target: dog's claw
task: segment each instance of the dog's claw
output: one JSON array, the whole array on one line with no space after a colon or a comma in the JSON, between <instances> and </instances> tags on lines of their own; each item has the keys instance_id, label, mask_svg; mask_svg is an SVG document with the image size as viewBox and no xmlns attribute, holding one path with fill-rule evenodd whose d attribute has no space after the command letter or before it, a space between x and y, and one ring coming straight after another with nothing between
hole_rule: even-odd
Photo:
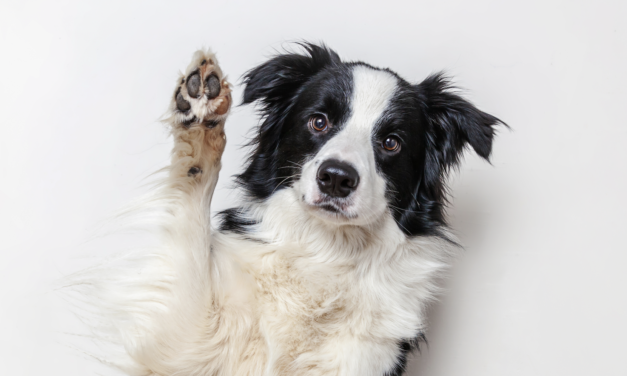
<instances>
[{"instance_id":1,"label":"dog's claw","mask_svg":"<svg viewBox=\"0 0 627 376\"><path fill-rule=\"evenodd\" d=\"M195 167L191 167L188 172L188 176L194 176L200 173L202 173L202 169L199 168L199 167L193 166Z\"/></svg>"}]
</instances>

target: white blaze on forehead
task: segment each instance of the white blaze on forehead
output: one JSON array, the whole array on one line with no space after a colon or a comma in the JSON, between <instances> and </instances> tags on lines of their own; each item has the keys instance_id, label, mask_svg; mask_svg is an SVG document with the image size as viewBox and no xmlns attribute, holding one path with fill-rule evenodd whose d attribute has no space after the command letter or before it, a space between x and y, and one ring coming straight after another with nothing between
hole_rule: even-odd
<instances>
[{"instance_id":1,"label":"white blaze on forehead","mask_svg":"<svg viewBox=\"0 0 627 376\"><path fill-rule=\"evenodd\" d=\"M369 172L374 173L374 169L369 162L374 162L372 147L372 139L373 129L389 105L398 85L398 80L394 75L388 72L374 69L366 66L356 65L353 69L353 80L352 97L350 103L350 115L343 128L339 133L326 143L316 157L321 160L335 158L349 163L358 169L360 175Z\"/></svg>"},{"instance_id":2,"label":"white blaze on forehead","mask_svg":"<svg viewBox=\"0 0 627 376\"><path fill-rule=\"evenodd\" d=\"M358 65L353 68L353 84L349 118L340 132L327 141L314 158L304 165L297 189L304 202L313 205L325 198L317 184L317 172L321 163L330 159L335 159L351 165L357 172L360 179L356 190L346 198L344 211L354 224L365 224L370 223L383 214L387 205L385 197L386 182L377 172L372 140L374 128L388 106L398 86L398 80L393 74L368 67Z\"/></svg>"},{"instance_id":3,"label":"white blaze on forehead","mask_svg":"<svg viewBox=\"0 0 627 376\"><path fill-rule=\"evenodd\" d=\"M396 77L388 72L377 70L367 67L358 65L353 68L353 94L351 104L351 116L346 125L347 128L354 128L347 131L359 130L363 133L365 130L369 136L373 128L390 102L397 88L398 81Z\"/></svg>"}]
</instances>

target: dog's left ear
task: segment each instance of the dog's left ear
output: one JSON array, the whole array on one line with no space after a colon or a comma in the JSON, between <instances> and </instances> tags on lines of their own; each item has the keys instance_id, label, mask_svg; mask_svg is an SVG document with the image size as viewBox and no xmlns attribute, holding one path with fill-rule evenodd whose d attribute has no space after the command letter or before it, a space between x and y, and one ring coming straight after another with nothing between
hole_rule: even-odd
<instances>
[{"instance_id":1,"label":"dog's left ear","mask_svg":"<svg viewBox=\"0 0 627 376\"><path fill-rule=\"evenodd\" d=\"M472 104L454 92L454 88L443 74L439 73L430 76L421 83L415 86L426 123L426 155L428 168L425 172L427 182L442 179L445 172L459 163L460 158L466 145L469 144L479 156L489 161L495 131L494 127L498 124L505 124L497 118L479 110Z\"/></svg>"},{"instance_id":2,"label":"dog's left ear","mask_svg":"<svg viewBox=\"0 0 627 376\"><path fill-rule=\"evenodd\" d=\"M421 178L415 188L414 199L409 206L403 209L397 216L400 227L410 235L425 234L444 236L439 229L446 224L444 209L446 202L446 183L447 173L458 164L466 146L470 145L478 155L489 161L496 124L507 125L497 118L482 111L457 94L447 78L440 73L428 77L421 83L413 87L424 130L425 138L423 142L425 163Z\"/></svg>"}]
</instances>

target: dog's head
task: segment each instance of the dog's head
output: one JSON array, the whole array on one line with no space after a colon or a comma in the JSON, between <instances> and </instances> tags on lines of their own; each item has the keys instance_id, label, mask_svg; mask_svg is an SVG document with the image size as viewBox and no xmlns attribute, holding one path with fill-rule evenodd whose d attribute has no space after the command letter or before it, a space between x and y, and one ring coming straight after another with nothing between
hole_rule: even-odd
<instances>
[{"instance_id":1,"label":"dog's head","mask_svg":"<svg viewBox=\"0 0 627 376\"><path fill-rule=\"evenodd\" d=\"M466 145L470 145L482 158L489 159L495 126L500 120L481 111L453 92L446 78L440 74L433 75L416 85L410 84L388 69L380 69L361 62L342 62L337 54L324 46L303 43L305 54L290 53L279 55L245 74L244 104L258 102L263 117L247 168L237 179L252 198L263 201L282 189L292 189L305 210L314 216L336 224L369 225L387 213L391 214L402 231L409 235L433 235L444 225L445 179L448 171L457 164Z\"/></svg>"}]
</instances>

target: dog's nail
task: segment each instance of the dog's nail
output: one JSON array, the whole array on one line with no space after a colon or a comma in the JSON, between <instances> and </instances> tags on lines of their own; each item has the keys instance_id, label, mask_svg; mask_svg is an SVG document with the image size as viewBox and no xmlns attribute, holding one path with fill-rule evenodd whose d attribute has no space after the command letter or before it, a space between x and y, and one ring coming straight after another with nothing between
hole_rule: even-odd
<instances>
[{"instance_id":1,"label":"dog's nail","mask_svg":"<svg viewBox=\"0 0 627 376\"><path fill-rule=\"evenodd\" d=\"M186 120L182 123L185 128L189 128L193 123L197 121L197 120L196 116L194 116L190 119Z\"/></svg>"},{"instance_id":2,"label":"dog's nail","mask_svg":"<svg viewBox=\"0 0 627 376\"><path fill-rule=\"evenodd\" d=\"M201 80L200 76L198 72L197 72L187 78L187 90L189 95L193 98L197 98L198 97L201 84Z\"/></svg>"},{"instance_id":3,"label":"dog's nail","mask_svg":"<svg viewBox=\"0 0 627 376\"><path fill-rule=\"evenodd\" d=\"M217 120L206 120L202 123L208 128L212 128L216 127L219 123L219 121Z\"/></svg>"},{"instance_id":4,"label":"dog's nail","mask_svg":"<svg viewBox=\"0 0 627 376\"><path fill-rule=\"evenodd\" d=\"M188 172L188 176L191 176L189 177L196 175L203 172L202 171L199 167L193 166L195 167L191 167Z\"/></svg>"}]
</instances>

